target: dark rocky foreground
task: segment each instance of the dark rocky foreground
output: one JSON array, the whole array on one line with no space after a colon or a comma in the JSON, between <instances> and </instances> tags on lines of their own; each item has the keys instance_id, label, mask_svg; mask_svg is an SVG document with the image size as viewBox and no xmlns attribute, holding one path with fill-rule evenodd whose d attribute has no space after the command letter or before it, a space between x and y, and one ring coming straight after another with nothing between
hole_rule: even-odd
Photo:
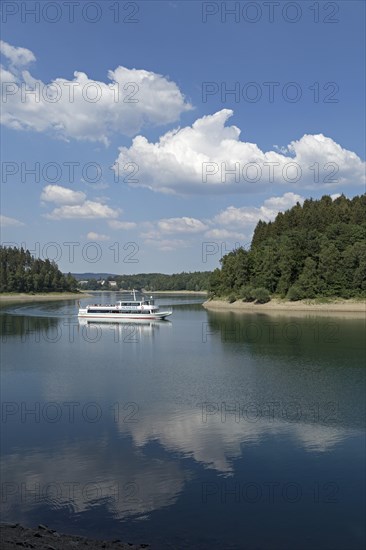
<instances>
[{"instance_id":1,"label":"dark rocky foreground","mask_svg":"<svg viewBox=\"0 0 366 550\"><path fill-rule=\"evenodd\" d=\"M77 536L61 534L54 530L44 525L40 525L36 528L27 528L18 524L2 523L0 526L0 546L1 550L19 549L24 548L42 550L75 550L87 548L91 550L97 550L101 549L112 550L133 550L149 548L148 544L135 545L130 543L123 543L118 540L95 540Z\"/></svg>"}]
</instances>

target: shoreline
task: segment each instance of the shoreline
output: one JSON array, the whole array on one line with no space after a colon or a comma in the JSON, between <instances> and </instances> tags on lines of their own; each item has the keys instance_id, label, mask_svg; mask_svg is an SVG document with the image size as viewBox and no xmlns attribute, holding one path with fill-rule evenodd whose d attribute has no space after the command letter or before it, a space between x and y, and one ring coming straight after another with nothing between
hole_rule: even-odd
<instances>
[{"instance_id":1,"label":"shoreline","mask_svg":"<svg viewBox=\"0 0 366 550\"><path fill-rule=\"evenodd\" d=\"M2 303L17 302L28 302L45 301L68 300L76 300L85 297L89 296L89 294L82 292L78 293L50 293L30 294L24 293L4 294L0 294L0 306Z\"/></svg>"},{"instance_id":2,"label":"shoreline","mask_svg":"<svg viewBox=\"0 0 366 550\"><path fill-rule=\"evenodd\" d=\"M179 290L173 291L167 290L163 290L165 291L146 291L146 294L163 294L184 295L200 295L205 296L209 293L206 291L197 291Z\"/></svg>"},{"instance_id":3,"label":"shoreline","mask_svg":"<svg viewBox=\"0 0 366 550\"><path fill-rule=\"evenodd\" d=\"M144 295L161 294L184 295L198 295L207 296L208 292L206 291L197 291L179 290L175 290L149 291L145 290L142 292ZM81 292L94 294L97 293L113 293L117 294L124 293L132 293L132 291L122 290L86 290Z\"/></svg>"},{"instance_id":4,"label":"shoreline","mask_svg":"<svg viewBox=\"0 0 366 550\"><path fill-rule=\"evenodd\" d=\"M327 303L318 304L313 300L303 300L292 302L278 299L274 299L264 304L256 304L253 302L243 302L239 300L230 304L226 301L222 299L206 300L202 305L209 310L216 310L240 312L261 313L280 313L289 314L306 313L345 314L347 315L366 316L366 300L356 301L358 300L338 300Z\"/></svg>"},{"instance_id":5,"label":"shoreline","mask_svg":"<svg viewBox=\"0 0 366 550\"><path fill-rule=\"evenodd\" d=\"M45 525L39 524L37 528L31 528L22 526L18 523L0 523L0 542L2 550L9 550L21 547L34 548L41 550L46 550L50 549L59 550L64 550L67 548L76 548L80 546L89 548L91 550L97 550L101 549L110 550L128 550L137 550L151 546L147 544L135 544L122 542L118 539L111 540L101 539L96 539L80 536L63 534Z\"/></svg>"},{"instance_id":6,"label":"shoreline","mask_svg":"<svg viewBox=\"0 0 366 550\"><path fill-rule=\"evenodd\" d=\"M41 293L37 294L17 293L6 293L0 294L0 306L3 304L28 302L47 301L76 300L93 296L93 294L104 292L109 293L109 292L118 294L122 291L99 291L88 290L77 293ZM153 291L151 292L146 292L146 294L156 295L159 294L188 295L207 296L207 292L203 291Z\"/></svg>"}]
</instances>

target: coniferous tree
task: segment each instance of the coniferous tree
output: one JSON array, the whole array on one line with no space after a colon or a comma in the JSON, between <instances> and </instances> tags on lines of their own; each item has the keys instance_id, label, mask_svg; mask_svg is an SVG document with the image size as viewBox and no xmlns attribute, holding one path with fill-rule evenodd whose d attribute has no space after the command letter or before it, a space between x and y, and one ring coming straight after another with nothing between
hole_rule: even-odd
<instances>
[{"instance_id":1,"label":"coniferous tree","mask_svg":"<svg viewBox=\"0 0 366 550\"><path fill-rule=\"evenodd\" d=\"M271 293L295 300L303 298L313 298L317 296L335 296L345 297L366 296L366 194L348 200L343 194L334 200L325 194L320 200L306 199L303 205L297 204L289 210L278 214L274 222L259 221L254 231L250 251L245 254L239 249L232 251L221 259L222 271L215 270L210 279L210 290L216 294L219 288L222 295L227 295L245 287L245 295L250 296L252 287L263 287Z\"/></svg>"},{"instance_id":2,"label":"coniferous tree","mask_svg":"<svg viewBox=\"0 0 366 550\"><path fill-rule=\"evenodd\" d=\"M66 279L58 268L55 262L50 262L48 259L44 260L33 258L28 250L0 246L0 292L33 292L76 291L77 287L77 281L69 274Z\"/></svg>"}]
</instances>

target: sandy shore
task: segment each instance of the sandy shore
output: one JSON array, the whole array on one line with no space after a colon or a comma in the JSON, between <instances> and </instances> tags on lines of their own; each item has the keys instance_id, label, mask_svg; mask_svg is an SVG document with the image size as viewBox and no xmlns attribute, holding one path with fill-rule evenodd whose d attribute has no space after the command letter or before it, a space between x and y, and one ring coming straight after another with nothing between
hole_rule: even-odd
<instances>
[{"instance_id":1,"label":"sandy shore","mask_svg":"<svg viewBox=\"0 0 366 550\"><path fill-rule=\"evenodd\" d=\"M256 304L252 302L243 302L239 300L230 304L224 300L217 299L213 300L209 300L203 303L204 307L211 310L217 310L238 311L258 313L283 313L312 312L331 314L353 314L359 317L366 315L366 300L337 300L332 302L319 304L312 300L304 300L293 302L278 299L274 299L265 304Z\"/></svg>"},{"instance_id":2,"label":"sandy shore","mask_svg":"<svg viewBox=\"0 0 366 550\"><path fill-rule=\"evenodd\" d=\"M50 293L30 294L24 293L4 294L0 294L0 304L4 303L17 302L31 302L44 301L67 300L75 300L83 298L88 296L88 294L83 292L79 293Z\"/></svg>"},{"instance_id":3,"label":"sandy shore","mask_svg":"<svg viewBox=\"0 0 366 550\"><path fill-rule=\"evenodd\" d=\"M167 290L165 291L146 291L146 294L164 294L183 295L203 295L203 296L207 295L207 291L189 291L185 290L177 291L171 291Z\"/></svg>"},{"instance_id":4,"label":"sandy shore","mask_svg":"<svg viewBox=\"0 0 366 550\"><path fill-rule=\"evenodd\" d=\"M11 303L36 302L43 301L77 300L87 297L91 297L96 293L100 294L100 291L82 291L79 293L42 293L36 294L18 293L0 294L0 305L7 305ZM146 294L162 294L185 295L197 295L206 296L208 292L196 291L155 291L153 292L146 292ZM119 293L119 291L106 291L111 292Z\"/></svg>"},{"instance_id":5,"label":"sandy shore","mask_svg":"<svg viewBox=\"0 0 366 550\"><path fill-rule=\"evenodd\" d=\"M130 543L123 543L119 540L97 540L77 536L60 534L44 525L40 525L34 529L23 527L18 524L0 524L0 546L2 550L6 550L24 548L33 548L43 550L59 550L74 549L87 547L91 550L97 550L101 549L112 550L135 550L145 548L150 548L148 544L135 545Z\"/></svg>"}]
</instances>

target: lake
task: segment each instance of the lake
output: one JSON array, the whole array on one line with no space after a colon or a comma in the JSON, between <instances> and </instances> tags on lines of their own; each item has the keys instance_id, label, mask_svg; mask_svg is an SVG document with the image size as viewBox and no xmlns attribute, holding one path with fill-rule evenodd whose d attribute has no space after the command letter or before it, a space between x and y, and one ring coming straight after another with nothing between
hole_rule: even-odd
<instances>
[{"instance_id":1,"label":"lake","mask_svg":"<svg viewBox=\"0 0 366 550\"><path fill-rule=\"evenodd\" d=\"M365 546L364 516L365 512L365 320L361 318L325 317L310 313L303 316L206 311L201 305L204 297L163 295L157 302L174 307L170 321L139 324L105 324L78 322L75 301L9 305L0 310L2 336L1 404L1 473L2 521L15 521L32 527L41 522L60 532L139 543L150 543L152 548L283 549L359 550ZM82 305L94 301L114 304L119 295L104 293L81 300Z\"/></svg>"}]
</instances>

